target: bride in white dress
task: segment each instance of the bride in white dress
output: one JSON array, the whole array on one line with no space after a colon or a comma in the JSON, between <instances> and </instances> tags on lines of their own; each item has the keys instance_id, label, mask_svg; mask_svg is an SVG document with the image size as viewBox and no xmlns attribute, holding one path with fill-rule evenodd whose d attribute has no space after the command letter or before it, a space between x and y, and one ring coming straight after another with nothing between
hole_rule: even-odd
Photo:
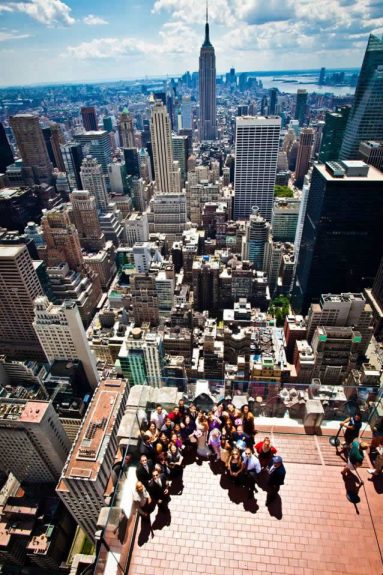
<instances>
[{"instance_id":1,"label":"bride in white dress","mask_svg":"<svg viewBox=\"0 0 383 575\"><path fill-rule=\"evenodd\" d=\"M197 439L197 456L207 458L212 454L207 444L208 434L208 424L207 419L204 414L199 414L196 420L196 428L195 435Z\"/></svg>"}]
</instances>

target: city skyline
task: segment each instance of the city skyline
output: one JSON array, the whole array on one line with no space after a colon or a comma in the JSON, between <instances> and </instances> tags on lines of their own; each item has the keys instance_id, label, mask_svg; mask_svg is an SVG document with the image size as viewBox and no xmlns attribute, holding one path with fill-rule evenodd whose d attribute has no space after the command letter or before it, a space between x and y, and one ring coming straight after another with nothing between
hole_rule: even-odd
<instances>
[{"instance_id":1,"label":"city skyline","mask_svg":"<svg viewBox=\"0 0 383 575\"><path fill-rule=\"evenodd\" d=\"M188 69L192 71L198 69L198 57L195 48L201 41L201 31L205 15L198 0L145 0L115 1L112 9L102 0L96 0L91 7L84 0L31 0L25 2L5 1L0 6L2 25L0 32L0 63L3 71L0 85L5 86L36 83L121 80L152 75L177 75ZM383 30L381 3L374 0L363 0L356 5L347 0L333 0L286 2L282 5L274 1L251 0L242 3L237 0L210 0L209 19L213 29L218 72L234 67L240 71L257 70L290 69L293 62L297 69L301 69L333 65L335 55L338 66L353 67L361 64L365 45L370 33L381 34Z\"/></svg>"}]
</instances>

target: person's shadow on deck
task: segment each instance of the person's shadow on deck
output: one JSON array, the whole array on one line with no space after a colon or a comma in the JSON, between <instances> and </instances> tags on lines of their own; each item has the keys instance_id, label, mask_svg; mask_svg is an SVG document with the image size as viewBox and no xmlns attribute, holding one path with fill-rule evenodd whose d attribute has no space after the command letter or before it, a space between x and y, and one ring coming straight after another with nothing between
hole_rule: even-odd
<instances>
[{"instance_id":1,"label":"person's shadow on deck","mask_svg":"<svg viewBox=\"0 0 383 575\"><path fill-rule=\"evenodd\" d=\"M153 531L158 530L162 530L165 526L169 526L171 523L171 514L170 509L167 507L162 509L158 509L158 512L156 517L152 525L152 527Z\"/></svg>"},{"instance_id":2,"label":"person's shadow on deck","mask_svg":"<svg viewBox=\"0 0 383 575\"><path fill-rule=\"evenodd\" d=\"M150 535L154 538L154 534L152 525L150 515L147 517L142 517L141 515L141 527L140 532L138 536L137 542L140 547L146 543L149 539Z\"/></svg>"},{"instance_id":3,"label":"person's shadow on deck","mask_svg":"<svg viewBox=\"0 0 383 575\"><path fill-rule=\"evenodd\" d=\"M282 500L279 494L280 493L278 493L271 502L268 506L268 509L270 516L274 517L279 520L281 520L283 516L282 509Z\"/></svg>"},{"instance_id":4,"label":"person's shadow on deck","mask_svg":"<svg viewBox=\"0 0 383 575\"><path fill-rule=\"evenodd\" d=\"M372 482L374 486L375 490L378 494L382 494L383 492L383 474L381 474L377 476L372 475L372 476L368 478L368 481Z\"/></svg>"},{"instance_id":5,"label":"person's shadow on deck","mask_svg":"<svg viewBox=\"0 0 383 575\"><path fill-rule=\"evenodd\" d=\"M351 472L344 476L343 477L344 484L345 486L346 496L349 501L354 504L356 513L359 515L360 513L357 504L360 500L359 492L363 484L360 478L355 475L355 474Z\"/></svg>"}]
</instances>

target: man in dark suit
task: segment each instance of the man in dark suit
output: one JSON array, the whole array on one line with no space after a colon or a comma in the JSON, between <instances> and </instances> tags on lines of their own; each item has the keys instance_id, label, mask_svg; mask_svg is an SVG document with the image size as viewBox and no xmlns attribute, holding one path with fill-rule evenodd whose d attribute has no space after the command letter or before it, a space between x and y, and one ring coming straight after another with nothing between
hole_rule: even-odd
<instances>
[{"instance_id":1,"label":"man in dark suit","mask_svg":"<svg viewBox=\"0 0 383 575\"><path fill-rule=\"evenodd\" d=\"M274 456L271 461L267 466L266 469L269 475L268 479L268 483L266 505L268 506L275 498L280 489L280 486L284 484L286 474L286 470L283 464L282 458L279 456Z\"/></svg>"},{"instance_id":2,"label":"man in dark suit","mask_svg":"<svg viewBox=\"0 0 383 575\"><path fill-rule=\"evenodd\" d=\"M165 477L161 475L157 469L154 469L152 473L152 479L149 481L148 488L149 493L152 498L158 505L159 509L167 509L168 503L170 498Z\"/></svg>"},{"instance_id":3,"label":"man in dark suit","mask_svg":"<svg viewBox=\"0 0 383 575\"><path fill-rule=\"evenodd\" d=\"M155 459L156 453L153 445L150 441L150 433L149 435L145 433L141 440L140 444L139 451L141 455L146 455L148 459L153 460Z\"/></svg>"},{"instance_id":4,"label":"man in dark suit","mask_svg":"<svg viewBox=\"0 0 383 575\"><path fill-rule=\"evenodd\" d=\"M143 483L147 488L149 483L152 478L152 474L154 467L154 463L148 459L146 455L141 455L140 459L140 463L137 465L136 472L137 479Z\"/></svg>"}]
</instances>

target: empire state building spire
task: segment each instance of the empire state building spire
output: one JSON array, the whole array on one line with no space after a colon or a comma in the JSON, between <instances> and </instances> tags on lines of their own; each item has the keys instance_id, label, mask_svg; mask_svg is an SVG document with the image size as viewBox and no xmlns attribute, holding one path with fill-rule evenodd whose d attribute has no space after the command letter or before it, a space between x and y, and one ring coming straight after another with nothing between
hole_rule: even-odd
<instances>
[{"instance_id":1,"label":"empire state building spire","mask_svg":"<svg viewBox=\"0 0 383 575\"><path fill-rule=\"evenodd\" d=\"M206 14L205 33L205 39L203 45L203 47L212 47L211 42L210 44L209 31L208 12L208 1L206 1Z\"/></svg>"},{"instance_id":2,"label":"empire state building spire","mask_svg":"<svg viewBox=\"0 0 383 575\"><path fill-rule=\"evenodd\" d=\"M206 4L206 13L205 38L201 48L199 62L199 87L200 109L200 119L199 132L201 141L210 141L216 139L216 74L215 51L213 46L210 41L209 33L208 10L208 4Z\"/></svg>"}]
</instances>

